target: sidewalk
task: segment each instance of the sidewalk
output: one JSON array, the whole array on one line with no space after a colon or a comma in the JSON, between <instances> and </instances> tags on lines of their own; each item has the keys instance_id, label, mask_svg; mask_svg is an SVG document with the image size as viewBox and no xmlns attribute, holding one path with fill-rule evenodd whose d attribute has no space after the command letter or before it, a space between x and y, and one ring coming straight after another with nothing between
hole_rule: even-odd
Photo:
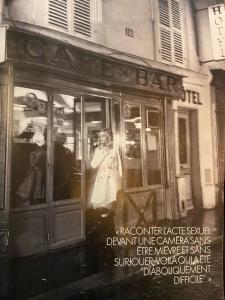
<instances>
[{"instance_id":1,"label":"sidewalk","mask_svg":"<svg viewBox=\"0 0 225 300\"><path fill-rule=\"evenodd\" d=\"M11 282L11 295L8 299L48 300L70 300L75 299L77 300L96 299L100 300L105 299L112 294L116 293L123 285L125 286L131 284L142 277L142 273L129 270L108 270L85 277L81 278L82 274L76 269L75 260L77 250L71 249L63 252L49 255L48 262L43 258L39 258L39 268L37 267L38 259L36 263L31 261L29 268L16 271L20 273L20 279L17 283L18 277L14 279L14 283L18 286L13 286L13 282ZM216 245L221 243L222 237L222 233L221 220L218 220L218 213L214 210L209 210L201 213L192 214L185 218L180 220L174 224L167 222L166 226L206 226L210 227L213 241L212 243ZM24 271L30 273L28 281L26 283L23 277ZM24 290L30 287L32 291L30 295ZM40 277L41 271L45 270L41 279Z\"/></svg>"}]
</instances>

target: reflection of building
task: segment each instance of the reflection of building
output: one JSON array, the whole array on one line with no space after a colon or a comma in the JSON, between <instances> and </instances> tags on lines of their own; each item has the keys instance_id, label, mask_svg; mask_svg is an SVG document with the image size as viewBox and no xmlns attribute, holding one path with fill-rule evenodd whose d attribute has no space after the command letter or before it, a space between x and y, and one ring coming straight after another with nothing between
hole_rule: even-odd
<instances>
[{"instance_id":1,"label":"reflection of building","mask_svg":"<svg viewBox=\"0 0 225 300\"><path fill-rule=\"evenodd\" d=\"M215 207L217 191L223 180L221 165L224 153L224 100L224 60L213 57L211 47L208 15L208 1L197 1L194 8L193 1L171 0L146 1L132 0L132 6L126 1L103 1L97 0L75 1L74 7L71 1L44 1L45 5L39 5L33 0L18 0L5 3L4 18L8 27L1 27L1 33L7 42L7 58L0 67L1 89L1 117L0 212L3 227L10 227L13 232L10 245L11 255L21 256L44 252L75 244L85 239L85 227L84 214L88 192L93 180L90 168L90 161L97 143L96 134L101 128L111 127L114 133L114 140L121 152L123 168L123 187L125 192L131 192L134 205L128 204L128 222L135 225L139 219L139 212L144 209L146 220L151 221L151 205L146 206L150 189L155 193L158 219L177 219L186 211ZM16 134L31 123L46 136L46 197L44 203L12 206L12 178L17 176L14 169L15 163L19 156L12 156ZM67 183L68 193L56 201L54 197L54 148L55 136L59 133L64 133L66 137L65 147L74 155L71 164L72 170ZM33 100L25 97L33 94ZM26 140L25 146L33 144Z\"/></svg>"}]
</instances>

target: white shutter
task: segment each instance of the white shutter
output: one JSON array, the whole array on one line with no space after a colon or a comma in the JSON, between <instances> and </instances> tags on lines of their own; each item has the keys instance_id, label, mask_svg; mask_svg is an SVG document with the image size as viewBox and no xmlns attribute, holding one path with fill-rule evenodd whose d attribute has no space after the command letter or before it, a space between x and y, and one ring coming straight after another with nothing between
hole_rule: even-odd
<instances>
[{"instance_id":1,"label":"white shutter","mask_svg":"<svg viewBox=\"0 0 225 300\"><path fill-rule=\"evenodd\" d=\"M159 23L160 39L160 56L163 61L172 62L180 64L183 64L184 60L184 56L183 52L184 50L182 29L181 8L180 0L158 0Z\"/></svg>"},{"instance_id":2,"label":"white shutter","mask_svg":"<svg viewBox=\"0 0 225 300\"><path fill-rule=\"evenodd\" d=\"M90 0L74 0L74 31L83 35L90 37L91 35L91 21Z\"/></svg>"},{"instance_id":3,"label":"white shutter","mask_svg":"<svg viewBox=\"0 0 225 300\"><path fill-rule=\"evenodd\" d=\"M172 24L173 36L173 48L174 60L177 64L178 63L182 64L183 62L184 57L183 56L183 38L182 34L181 17L181 9L180 4L178 1L174 0L172 0L171 3Z\"/></svg>"},{"instance_id":4,"label":"white shutter","mask_svg":"<svg viewBox=\"0 0 225 300\"><path fill-rule=\"evenodd\" d=\"M161 28L160 32L161 48L161 57L162 59L167 61L170 62L172 61L172 53L171 36L170 31L166 30L165 30Z\"/></svg>"},{"instance_id":5,"label":"white shutter","mask_svg":"<svg viewBox=\"0 0 225 300\"><path fill-rule=\"evenodd\" d=\"M67 0L49 0L48 7L48 20L49 24L59 27L66 30L68 29L68 17L67 4Z\"/></svg>"},{"instance_id":6,"label":"white shutter","mask_svg":"<svg viewBox=\"0 0 225 300\"><path fill-rule=\"evenodd\" d=\"M173 32L173 38L174 54L174 61L178 63L183 63L183 47L182 34L178 32Z\"/></svg>"},{"instance_id":7,"label":"white shutter","mask_svg":"<svg viewBox=\"0 0 225 300\"><path fill-rule=\"evenodd\" d=\"M172 0L171 3L172 22L172 25L173 27L178 29L181 30L181 18L180 3L174 0Z\"/></svg>"},{"instance_id":8,"label":"white shutter","mask_svg":"<svg viewBox=\"0 0 225 300\"><path fill-rule=\"evenodd\" d=\"M169 4L168 0L158 0L159 17L160 29L160 54L162 59L167 61L170 62L172 61L172 51L171 42L170 23Z\"/></svg>"},{"instance_id":9,"label":"white shutter","mask_svg":"<svg viewBox=\"0 0 225 300\"><path fill-rule=\"evenodd\" d=\"M159 0L159 14L160 24L164 25L168 27L170 26L169 15L169 7L168 0Z\"/></svg>"}]
</instances>

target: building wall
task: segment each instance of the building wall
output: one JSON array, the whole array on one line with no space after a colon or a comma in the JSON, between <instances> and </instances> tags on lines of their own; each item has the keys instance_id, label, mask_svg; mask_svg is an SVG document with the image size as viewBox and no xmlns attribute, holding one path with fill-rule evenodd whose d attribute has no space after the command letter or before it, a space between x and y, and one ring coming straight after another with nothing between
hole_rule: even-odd
<instances>
[{"instance_id":1,"label":"building wall","mask_svg":"<svg viewBox=\"0 0 225 300\"><path fill-rule=\"evenodd\" d=\"M160 62L159 27L158 8L157 1L137 0L120 0L108 1L92 0L92 12L91 16L92 24L92 37L86 37L73 32L72 24L72 16L69 4L68 7L68 27L66 30L48 23L48 2L46 1L40 6L36 0L27 0L26 3L21 0L9 2L8 11L8 16L9 20L18 21L17 26L22 26L23 29L34 30L36 25L41 33L44 28L48 28L48 32L45 32L46 35L55 36L57 39L57 32L64 33L66 40L75 45L80 39L84 41L83 46L85 48L89 47L88 42L104 47L108 50L107 55L116 56L121 55L139 58L139 62L146 65L150 64L156 61ZM199 68L196 38L196 33L192 3L190 0L184 0L182 7L182 18L184 58L184 63L177 65L181 68L180 73L184 67L198 72ZM126 35L126 28L131 30L130 34L134 36ZM167 64L176 67L171 62ZM177 73L177 67L173 70ZM35 25L33 28L29 25Z\"/></svg>"}]
</instances>

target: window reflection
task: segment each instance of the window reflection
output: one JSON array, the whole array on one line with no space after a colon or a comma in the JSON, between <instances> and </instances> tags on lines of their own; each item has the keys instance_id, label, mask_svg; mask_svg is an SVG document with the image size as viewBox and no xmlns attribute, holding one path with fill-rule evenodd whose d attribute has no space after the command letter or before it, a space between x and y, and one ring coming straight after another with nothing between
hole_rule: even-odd
<instances>
[{"instance_id":1,"label":"window reflection","mask_svg":"<svg viewBox=\"0 0 225 300\"><path fill-rule=\"evenodd\" d=\"M179 154L180 164L186 164L188 163L187 152L187 128L186 119L184 118L178 118L178 125L179 135L178 133L179 141Z\"/></svg>"},{"instance_id":2,"label":"window reflection","mask_svg":"<svg viewBox=\"0 0 225 300\"><path fill-rule=\"evenodd\" d=\"M86 170L85 191L86 189L87 206L89 206L93 188L96 176L96 170L92 169L90 165L92 159L95 151L95 149L98 145L98 134L101 129L105 128L110 121L109 119L109 115L106 114L107 111L109 111L109 103L108 99L93 97L86 97L85 100L84 110L85 114L85 130L86 130L84 134L85 144Z\"/></svg>"},{"instance_id":3,"label":"window reflection","mask_svg":"<svg viewBox=\"0 0 225 300\"><path fill-rule=\"evenodd\" d=\"M80 100L72 96L60 94L54 94L53 110L54 118L54 152L53 175L53 197L54 201L68 199L81 196L81 161L82 157L81 150L81 140L80 107Z\"/></svg>"},{"instance_id":4,"label":"window reflection","mask_svg":"<svg viewBox=\"0 0 225 300\"><path fill-rule=\"evenodd\" d=\"M147 107L145 108L146 116L146 126L145 130L146 142L146 152L147 174L147 181L148 185L160 184L161 182L161 166L160 143L160 113L157 107Z\"/></svg>"},{"instance_id":5,"label":"window reflection","mask_svg":"<svg viewBox=\"0 0 225 300\"><path fill-rule=\"evenodd\" d=\"M29 89L20 87L15 87L14 90L13 113L13 130L12 153L12 160L11 169L12 171L11 186L12 207L18 207L26 205L32 205L44 203L46 196L46 148L47 126L46 110L47 106L47 96L45 92L38 90Z\"/></svg>"},{"instance_id":6,"label":"window reflection","mask_svg":"<svg viewBox=\"0 0 225 300\"><path fill-rule=\"evenodd\" d=\"M137 106L129 104L124 104L124 114L125 136L125 160L126 182L126 186L129 188L142 186L142 168L141 145L141 129L142 127L140 106Z\"/></svg>"}]
</instances>

